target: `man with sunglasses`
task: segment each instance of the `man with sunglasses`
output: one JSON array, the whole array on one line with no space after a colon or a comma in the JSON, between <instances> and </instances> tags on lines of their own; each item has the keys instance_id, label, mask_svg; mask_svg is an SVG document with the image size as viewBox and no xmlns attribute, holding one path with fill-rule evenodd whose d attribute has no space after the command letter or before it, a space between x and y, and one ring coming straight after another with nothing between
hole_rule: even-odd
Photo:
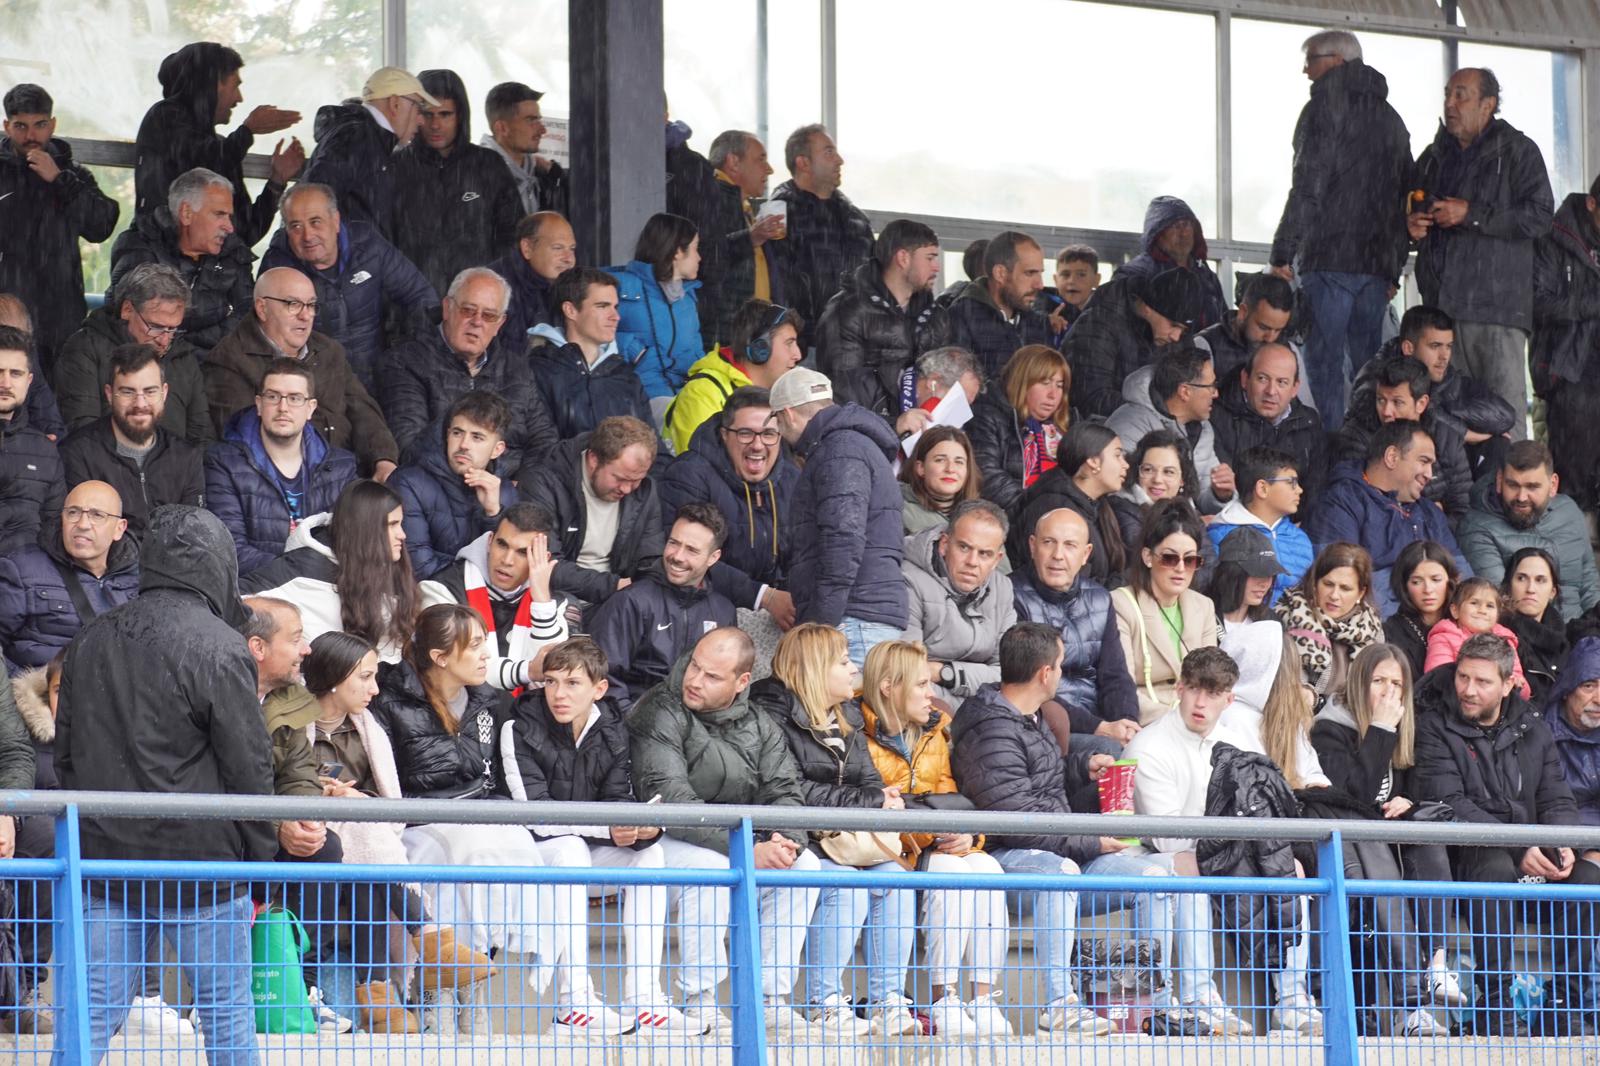
<instances>
[{"instance_id":1,"label":"man with sunglasses","mask_svg":"<svg viewBox=\"0 0 1600 1066\"><path fill-rule=\"evenodd\" d=\"M465 392L487 390L497 393L510 406L512 418L503 435L507 447L499 468L515 472L526 460L539 458L560 439L533 378L519 338L503 338L502 331L511 294L507 281L490 269L474 266L457 275L447 291L440 326L391 349L383 356L379 398L405 463L415 462L442 437L445 413Z\"/></svg>"},{"instance_id":2,"label":"man with sunglasses","mask_svg":"<svg viewBox=\"0 0 1600 1066\"><path fill-rule=\"evenodd\" d=\"M1122 390L1124 402L1109 416L1106 426L1119 434L1127 454L1134 454L1142 437L1153 431L1166 430L1188 441L1201 488L1196 504L1203 514L1216 514L1235 493L1235 479L1231 467L1219 459L1210 418L1219 388L1209 352L1185 345L1162 356L1153 366L1141 368L1127 377Z\"/></svg>"},{"instance_id":3,"label":"man with sunglasses","mask_svg":"<svg viewBox=\"0 0 1600 1066\"><path fill-rule=\"evenodd\" d=\"M144 263L124 273L110 301L90 313L80 329L64 342L53 372L60 414L70 431L92 422L110 412L103 388L109 380L112 351L126 344L150 345L160 356L168 393L161 421L166 430L198 447L205 448L215 439L198 355L186 339L183 326L190 288L176 269L162 263Z\"/></svg>"},{"instance_id":4,"label":"man with sunglasses","mask_svg":"<svg viewBox=\"0 0 1600 1066\"><path fill-rule=\"evenodd\" d=\"M376 402L353 373L342 344L313 328L320 305L313 282L299 271L285 266L264 270L255 283L252 313L210 353L202 367L210 411L219 436L225 436L228 421L253 407L266 368L276 359L287 357L303 362L319 385L313 424L331 446L355 452L362 469L381 482L395 469L400 452Z\"/></svg>"},{"instance_id":5,"label":"man with sunglasses","mask_svg":"<svg viewBox=\"0 0 1600 1066\"><path fill-rule=\"evenodd\" d=\"M780 533L780 522L791 513L790 505L800 471L784 449L778 429L772 424L768 389L747 384L733 390L724 407L696 429L689 443L667 467L658 485L664 521L669 521L683 505L699 501L709 502L729 523L720 558L709 570L709 584L737 607L765 611L785 630L794 624L794 603L786 587L787 547Z\"/></svg>"}]
</instances>

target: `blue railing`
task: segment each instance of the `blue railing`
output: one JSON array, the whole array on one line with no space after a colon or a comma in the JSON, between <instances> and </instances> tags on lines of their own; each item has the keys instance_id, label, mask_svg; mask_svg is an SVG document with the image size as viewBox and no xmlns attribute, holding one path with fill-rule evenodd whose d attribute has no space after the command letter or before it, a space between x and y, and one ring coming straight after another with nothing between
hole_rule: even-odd
<instances>
[{"instance_id":1,"label":"blue railing","mask_svg":"<svg viewBox=\"0 0 1600 1066\"><path fill-rule=\"evenodd\" d=\"M610 897L620 889L727 892L727 984L710 990L714 1008L727 1013L727 1031L659 1033L656 1051L714 1050L740 1066L804 1060L820 1050L845 1055L913 1045L986 1044L979 1061L1036 1061L1038 1050L1077 1045L1100 1061L1215 1060L1242 1053L1216 1032L1192 1028L1192 1005L1160 1000L1160 970L1171 995L1193 974L1175 901L1188 898L1306 905L1307 946L1291 928L1264 944L1268 963L1242 954L1211 969L1246 1030L1283 1016L1286 992L1262 992L1288 973L1290 951L1306 950L1318 1023L1271 1034L1267 1055L1311 1053L1328 1066L1394 1062L1402 1039L1448 1048L1482 1011L1482 989L1517 988L1496 1054L1510 1064L1524 1041L1552 1041L1592 1059L1600 1050L1594 1037L1593 912L1600 886L1345 880L1345 844L1351 840L1484 847L1600 847L1600 831L1553 827L1413 826L1388 823L1023 816L970 813L265 799L0 793L0 812L54 817L56 858L0 861L0 885L50 898L52 1036L0 1036L0 1057L13 1038L15 1061L43 1060L53 1047L67 1066L96 1062L106 1050L90 1008L91 941L106 936L97 902L109 894L139 899L157 887L241 882L274 899L323 884L370 896L391 886L416 885L435 911L462 887L551 890L574 885L605 898L567 928L601 953L589 966L616 1005L630 965L609 955L636 930ZM936 1012L924 972L899 965L896 993L909 990L916 1028L899 1015L839 1018L815 1011L804 1030L773 1023L770 974L777 962L762 947L787 931L766 906L773 893L864 889L877 893L1007 893L1020 945L992 981L1014 1037L931 1034ZM289 818L426 823L710 826L728 829L728 868L197 863L154 863L83 858L79 818L137 817ZM1314 848L1315 873L1295 879L760 869L753 842L781 827L1163 837L1297 841ZM476 1055L485 1042L530 1050L565 1047L572 1026L540 1026L543 957L506 946L552 916L507 910L491 919L499 983L484 981L475 1004L461 998L458 1018L484 1016L452 1037L391 1031L360 1038L332 1031L364 1016L352 992L363 964L336 952L313 967L333 1008L322 1031L294 1039L263 1038L282 1055L346 1062L354 1045L376 1054ZM1523 935L1493 974L1460 945L1484 943L1477 927L1437 937L1451 979L1465 986L1461 1001L1416 1000L1417 958L1405 973L1391 961L1402 931L1353 927L1350 915L1399 899L1423 908L1430 901L1516 908L1512 922L1575 906L1556 934ZM1050 1007L1048 949L1075 934L1074 978L1095 1027L1041 1035ZM147 1027L137 1040L126 1027L120 1039L133 1061L197 1045L191 1037ZM1028 904L1074 892L1080 916L1068 929L1027 921ZM355 942L382 932L342 913L306 918L314 933ZM683 942L699 931L674 918L669 922L680 949L660 959L671 986L695 983ZM1186 1018L1160 1042L1158 1030L1099 1033L1107 1018L1173 1019ZM587 1061L617 1041L645 1039L637 1033L586 1038L556 1061ZM1086 962L1089 940L1095 948L1156 945L1134 962ZM1255 930L1221 910L1214 923L1219 942L1244 944ZM1133 928L1092 927L1100 908L1132 900ZM870 984L852 950L843 963L845 992ZM812 987L825 968L809 942L798 987ZM426 1016L426 1002L400 994L395 1009ZM1418 1010L1439 1028L1403 1035ZM588 990L561 991L557 980L557 1015ZM1559 967L1583 959L1589 970L1568 980ZM816 922L803 932L812 940L840 930ZM1357 957L1352 942L1376 949L1377 961Z\"/></svg>"}]
</instances>

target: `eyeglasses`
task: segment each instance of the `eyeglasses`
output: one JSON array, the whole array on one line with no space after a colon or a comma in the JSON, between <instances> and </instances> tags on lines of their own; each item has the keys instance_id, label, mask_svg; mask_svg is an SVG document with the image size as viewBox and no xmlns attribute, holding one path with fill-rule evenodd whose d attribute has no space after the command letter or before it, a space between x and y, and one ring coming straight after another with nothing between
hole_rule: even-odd
<instances>
[{"instance_id":1,"label":"eyeglasses","mask_svg":"<svg viewBox=\"0 0 1600 1066\"><path fill-rule=\"evenodd\" d=\"M484 324L492 326L501 322L506 317L505 312L493 311L470 305L455 304L456 310L464 318L481 320Z\"/></svg>"},{"instance_id":2,"label":"eyeglasses","mask_svg":"<svg viewBox=\"0 0 1600 1066\"><path fill-rule=\"evenodd\" d=\"M1266 478L1262 480L1269 484L1287 484L1292 487L1300 487L1300 479L1296 476L1284 476L1278 477Z\"/></svg>"},{"instance_id":3,"label":"eyeglasses","mask_svg":"<svg viewBox=\"0 0 1600 1066\"><path fill-rule=\"evenodd\" d=\"M1157 565L1164 569L1175 570L1183 569L1192 570L1197 570L1201 563L1201 557L1195 553L1182 554L1171 550L1163 550L1154 556Z\"/></svg>"},{"instance_id":4,"label":"eyeglasses","mask_svg":"<svg viewBox=\"0 0 1600 1066\"><path fill-rule=\"evenodd\" d=\"M287 394L272 390L268 390L257 394L260 399L269 406L284 405L292 409L298 409L304 406L311 398L304 394L297 393Z\"/></svg>"},{"instance_id":5,"label":"eyeglasses","mask_svg":"<svg viewBox=\"0 0 1600 1066\"><path fill-rule=\"evenodd\" d=\"M130 387L119 387L114 390L114 394L117 399L126 402L141 398L152 403L160 398L164 386L152 386L141 389L137 389Z\"/></svg>"},{"instance_id":6,"label":"eyeglasses","mask_svg":"<svg viewBox=\"0 0 1600 1066\"><path fill-rule=\"evenodd\" d=\"M724 432L731 434L743 445L748 446L758 438L766 445L776 445L780 439L780 432L774 428L759 430L741 428L739 429L725 429Z\"/></svg>"},{"instance_id":7,"label":"eyeglasses","mask_svg":"<svg viewBox=\"0 0 1600 1066\"><path fill-rule=\"evenodd\" d=\"M1215 379L1213 382L1206 383L1206 382L1192 381L1184 383L1190 388L1211 389L1216 390L1219 386Z\"/></svg>"},{"instance_id":8,"label":"eyeglasses","mask_svg":"<svg viewBox=\"0 0 1600 1066\"><path fill-rule=\"evenodd\" d=\"M86 517L93 526L102 526L109 521L120 519L124 516L92 508L88 509L73 506L63 509L62 516L64 521L68 526L75 525Z\"/></svg>"},{"instance_id":9,"label":"eyeglasses","mask_svg":"<svg viewBox=\"0 0 1600 1066\"><path fill-rule=\"evenodd\" d=\"M140 322L146 332L157 337L166 337L170 339L175 339L187 332L180 326L160 326L152 325L135 306L133 312Z\"/></svg>"},{"instance_id":10,"label":"eyeglasses","mask_svg":"<svg viewBox=\"0 0 1600 1066\"><path fill-rule=\"evenodd\" d=\"M266 296L262 298L283 304L291 315L298 315L304 311L309 310L314 314L320 305L317 300L304 301L297 299L272 296Z\"/></svg>"}]
</instances>

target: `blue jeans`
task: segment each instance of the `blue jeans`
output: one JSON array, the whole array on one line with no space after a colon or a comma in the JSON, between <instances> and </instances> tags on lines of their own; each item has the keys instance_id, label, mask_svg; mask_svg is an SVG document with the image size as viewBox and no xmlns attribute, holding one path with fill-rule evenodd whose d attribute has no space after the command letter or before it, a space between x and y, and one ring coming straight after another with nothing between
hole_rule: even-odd
<instances>
[{"instance_id":1,"label":"blue jeans","mask_svg":"<svg viewBox=\"0 0 1600 1066\"><path fill-rule=\"evenodd\" d=\"M844 617L837 628L846 636L849 657L858 670L863 668L866 656L872 647L881 642L897 640L903 635L903 631L893 626L849 617Z\"/></svg>"},{"instance_id":2,"label":"blue jeans","mask_svg":"<svg viewBox=\"0 0 1600 1066\"><path fill-rule=\"evenodd\" d=\"M913 890L881 888L844 889L824 888L820 892L807 936L807 1001L816 1006L843 991L843 972L852 962L862 926L866 922L866 954L868 999L873 1004L883 1003L890 994L904 994L907 967L917 932L915 894ZM822 856L819 867L825 871L853 870ZM888 862L864 869L903 873L899 862Z\"/></svg>"},{"instance_id":3,"label":"blue jeans","mask_svg":"<svg viewBox=\"0 0 1600 1066\"><path fill-rule=\"evenodd\" d=\"M1019 918L1024 919L1031 913L1034 921L1034 949L1046 988L1045 1001L1036 1005L1042 1008L1066 999L1075 1003L1077 998L1072 979L1071 964L1077 927L1078 895L1075 891L1007 891L1008 904L1016 908ZM989 853L1007 873L1077 875L1080 869L1073 860L1051 852L1032 849L1002 848Z\"/></svg>"},{"instance_id":4,"label":"blue jeans","mask_svg":"<svg viewBox=\"0 0 1600 1066\"><path fill-rule=\"evenodd\" d=\"M1388 281L1371 275L1324 271L1303 274L1299 280L1310 307L1312 327L1306 341L1305 356L1312 393L1326 429L1334 432L1341 427L1346 411L1347 382L1370 360L1382 344L1382 325L1388 300ZM1350 377L1345 376L1347 357Z\"/></svg>"},{"instance_id":5,"label":"blue jeans","mask_svg":"<svg viewBox=\"0 0 1600 1066\"><path fill-rule=\"evenodd\" d=\"M1082 905L1087 913L1104 913L1132 907L1136 936L1156 938L1160 945L1162 964L1162 987L1157 994L1158 1006L1203 1006L1223 1002L1214 981L1214 956L1210 897L1198 894L1171 894L1154 890L1136 893L1095 893L1084 897ZM1173 875L1174 854L1146 852L1142 847L1103 855L1090 862L1083 871L1090 875L1137 877L1161 877ZM1173 966L1173 941L1176 939L1178 970L1174 989Z\"/></svg>"},{"instance_id":6,"label":"blue jeans","mask_svg":"<svg viewBox=\"0 0 1600 1066\"><path fill-rule=\"evenodd\" d=\"M254 904L247 894L223 902L191 908L160 905L154 885L143 899L138 885L130 884L126 901L88 896L85 911L90 1048L89 1061L97 1064L104 1056L111 1038L123 1027L133 995L138 991L146 958L160 959L156 947L163 936L172 946L177 960L192 987L209 1066L255 1066L259 1062L255 1031L250 930ZM58 1036L51 1066L63 1065L64 1039Z\"/></svg>"}]
</instances>

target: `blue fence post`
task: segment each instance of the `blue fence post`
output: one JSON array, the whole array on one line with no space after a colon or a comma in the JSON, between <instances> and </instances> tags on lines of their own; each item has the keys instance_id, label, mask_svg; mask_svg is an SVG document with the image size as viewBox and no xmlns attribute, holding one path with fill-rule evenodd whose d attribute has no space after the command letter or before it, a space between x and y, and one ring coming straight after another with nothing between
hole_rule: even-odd
<instances>
[{"instance_id":1,"label":"blue fence post","mask_svg":"<svg viewBox=\"0 0 1600 1066\"><path fill-rule=\"evenodd\" d=\"M66 864L62 876L52 884L54 976L53 999L57 1009L55 1042L65 1066L84 1066L91 1061L84 903L78 809L70 804L56 820L55 855Z\"/></svg>"},{"instance_id":2,"label":"blue fence post","mask_svg":"<svg viewBox=\"0 0 1600 1066\"><path fill-rule=\"evenodd\" d=\"M767 1046L763 1007L761 972L759 889L754 880L753 828L749 819L742 819L738 826L729 831L729 862L740 879L731 890L731 919L730 984L733 1027L733 1061L739 1066L768 1066Z\"/></svg>"},{"instance_id":3,"label":"blue fence post","mask_svg":"<svg viewBox=\"0 0 1600 1066\"><path fill-rule=\"evenodd\" d=\"M1360 1066L1352 956L1350 948L1349 901L1345 891L1344 863L1341 834L1335 831L1317 846L1318 875L1328 880L1329 891L1321 909L1320 938L1320 958L1324 1014L1324 1066Z\"/></svg>"}]
</instances>

